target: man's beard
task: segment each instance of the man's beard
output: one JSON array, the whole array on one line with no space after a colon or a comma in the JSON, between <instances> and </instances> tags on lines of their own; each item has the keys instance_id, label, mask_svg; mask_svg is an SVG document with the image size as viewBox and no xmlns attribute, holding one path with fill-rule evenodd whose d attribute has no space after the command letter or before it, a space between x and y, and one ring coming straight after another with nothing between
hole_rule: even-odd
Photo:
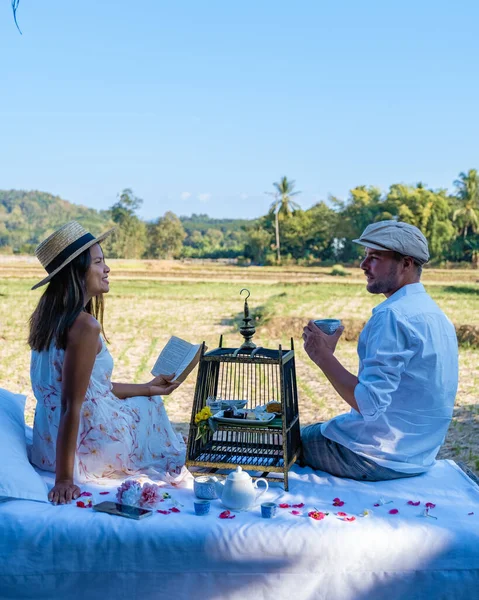
<instances>
[{"instance_id":1,"label":"man's beard","mask_svg":"<svg viewBox=\"0 0 479 600\"><path fill-rule=\"evenodd\" d=\"M398 287L397 274L397 266L393 264L391 267L390 271L379 279L376 278L369 282L367 282L367 291L373 294L383 294L390 293L396 291Z\"/></svg>"}]
</instances>

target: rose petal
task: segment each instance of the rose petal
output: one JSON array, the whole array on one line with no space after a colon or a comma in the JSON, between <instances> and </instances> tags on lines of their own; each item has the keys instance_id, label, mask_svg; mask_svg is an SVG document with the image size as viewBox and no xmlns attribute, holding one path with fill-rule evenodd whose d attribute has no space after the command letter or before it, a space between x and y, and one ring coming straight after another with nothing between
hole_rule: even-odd
<instances>
[{"instance_id":1,"label":"rose petal","mask_svg":"<svg viewBox=\"0 0 479 600\"><path fill-rule=\"evenodd\" d=\"M380 505L379 503L376 503L372 506L377 507L381 506Z\"/></svg>"},{"instance_id":2,"label":"rose petal","mask_svg":"<svg viewBox=\"0 0 479 600\"><path fill-rule=\"evenodd\" d=\"M436 507L437 506L433 503L429 502L428 501L425 505L427 508L432 509Z\"/></svg>"},{"instance_id":3,"label":"rose petal","mask_svg":"<svg viewBox=\"0 0 479 600\"><path fill-rule=\"evenodd\" d=\"M345 516L344 521L351 522L356 520L356 517L352 516L350 517L346 517Z\"/></svg>"},{"instance_id":4,"label":"rose petal","mask_svg":"<svg viewBox=\"0 0 479 600\"><path fill-rule=\"evenodd\" d=\"M165 514L170 514L170 511L168 510L157 510L158 513Z\"/></svg>"},{"instance_id":5,"label":"rose petal","mask_svg":"<svg viewBox=\"0 0 479 600\"><path fill-rule=\"evenodd\" d=\"M171 512L176 513L180 513L180 510L176 507L172 507L170 510Z\"/></svg>"},{"instance_id":6,"label":"rose petal","mask_svg":"<svg viewBox=\"0 0 479 600\"><path fill-rule=\"evenodd\" d=\"M226 510L221 513L220 512L219 518L224 519L232 519L236 517L236 515L229 516L231 514L229 510Z\"/></svg>"},{"instance_id":7,"label":"rose petal","mask_svg":"<svg viewBox=\"0 0 479 600\"><path fill-rule=\"evenodd\" d=\"M80 497L87 497L92 496L92 493L90 492L85 491L80 494Z\"/></svg>"},{"instance_id":8,"label":"rose petal","mask_svg":"<svg viewBox=\"0 0 479 600\"><path fill-rule=\"evenodd\" d=\"M295 515L299 515L303 514L299 511L297 510L293 510L289 512L291 512L291 514Z\"/></svg>"},{"instance_id":9,"label":"rose petal","mask_svg":"<svg viewBox=\"0 0 479 600\"><path fill-rule=\"evenodd\" d=\"M343 512L339 512L338 511L337 516L342 517L348 516L347 515L347 513Z\"/></svg>"},{"instance_id":10,"label":"rose petal","mask_svg":"<svg viewBox=\"0 0 479 600\"><path fill-rule=\"evenodd\" d=\"M333 506L338 507L340 507L344 505L346 503L343 501L338 501L340 500L333 502Z\"/></svg>"},{"instance_id":11,"label":"rose petal","mask_svg":"<svg viewBox=\"0 0 479 600\"><path fill-rule=\"evenodd\" d=\"M340 498L337 497L333 499L333 502L339 502L341 501Z\"/></svg>"},{"instance_id":12,"label":"rose petal","mask_svg":"<svg viewBox=\"0 0 479 600\"><path fill-rule=\"evenodd\" d=\"M292 507L295 508L302 508L304 507L304 503L300 503L298 504L293 504Z\"/></svg>"},{"instance_id":13,"label":"rose petal","mask_svg":"<svg viewBox=\"0 0 479 600\"><path fill-rule=\"evenodd\" d=\"M102 491L104 492L99 492L100 495L106 495L111 493L108 491Z\"/></svg>"},{"instance_id":14,"label":"rose petal","mask_svg":"<svg viewBox=\"0 0 479 600\"><path fill-rule=\"evenodd\" d=\"M418 506L420 505L420 501L415 501L417 502L410 500L406 503L409 505L414 506Z\"/></svg>"},{"instance_id":15,"label":"rose petal","mask_svg":"<svg viewBox=\"0 0 479 600\"><path fill-rule=\"evenodd\" d=\"M81 508L85 508L88 506L82 501L77 501L76 504L77 507Z\"/></svg>"},{"instance_id":16,"label":"rose petal","mask_svg":"<svg viewBox=\"0 0 479 600\"><path fill-rule=\"evenodd\" d=\"M391 509L390 511L389 509L389 514L398 514L399 512L399 510L397 509Z\"/></svg>"},{"instance_id":17,"label":"rose petal","mask_svg":"<svg viewBox=\"0 0 479 600\"><path fill-rule=\"evenodd\" d=\"M279 504L279 507L284 509L289 508L290 508L290 505L286 503L281 503L283 504Z\"/></svg>"}]
</instances>

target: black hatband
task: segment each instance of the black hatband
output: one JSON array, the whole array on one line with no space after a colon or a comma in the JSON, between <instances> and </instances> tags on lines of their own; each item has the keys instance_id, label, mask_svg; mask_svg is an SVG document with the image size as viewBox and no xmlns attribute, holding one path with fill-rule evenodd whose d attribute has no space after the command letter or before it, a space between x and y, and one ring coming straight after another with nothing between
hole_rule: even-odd
<instances>
[{"instance_id":1,"label":"black hatband","mask_svg":"<svg viewBox=\"0 0 479 600\"><path fill-rule=\"evenodd\" d=\"M77 250L83 246L87 243L96 239L91 233L87 233L70 244L61 252L45 267L46 271L50 274L63 264L63 262L67 259Z\"/></svg>"}]
</instances>

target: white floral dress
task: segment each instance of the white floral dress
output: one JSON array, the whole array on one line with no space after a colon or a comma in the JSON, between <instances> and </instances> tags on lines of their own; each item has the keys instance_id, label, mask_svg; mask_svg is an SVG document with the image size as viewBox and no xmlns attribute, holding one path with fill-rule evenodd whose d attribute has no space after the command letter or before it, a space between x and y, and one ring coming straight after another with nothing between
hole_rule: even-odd
<instances>
[{"instance_id":1,"label":"white floral dress","mask_svg":"<svg viewBox=\"0 0 479 600\"><path fill-rule=\"evenodd\" d=\"M181 436L175 432L166 413L161 396L147 397L138 396L122 400L113 395L111 381L113 359L102 339L102 350L97 354L89 384L81 410L74 471L75 481L82 482L107 478L124 478L128 476L144 474L152 479L172 482L171 474L180 471L185 461L185 444ZM33 431L32 462L40 468L51 471L55 470L56 444L61 408L61 392L64 351L52 345L49 350L41 352L32 351L31 362L31 378L33 391L37 401Z\"/></svg>"}]
</instances>

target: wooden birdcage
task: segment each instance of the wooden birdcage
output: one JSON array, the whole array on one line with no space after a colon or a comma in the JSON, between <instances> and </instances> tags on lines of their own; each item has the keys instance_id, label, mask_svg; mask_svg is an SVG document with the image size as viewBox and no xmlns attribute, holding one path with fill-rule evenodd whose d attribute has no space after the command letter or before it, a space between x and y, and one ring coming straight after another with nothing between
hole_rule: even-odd
<instances>
[{"instance_id":1,"label":"wooden birdcage","mask_svg":"<svg viewBox=\"0 0 479 600\"><path fill-rule=\"evenodd\" d=\"M219 347L209 352L202 348L191 416L186 465L195 475L225 469L235 469L238 465L263 477L277 473L275 477L284 479L284 488L288 491L288 471L299 456L300 444L300 430L293 341L290 349L284 349L280 346L276 349L257 348L250 340L255 330L251 323L247 302L245 300L245 317L240 331L246 340L240 348L223 348L221 336ZM198 427L195 423L195 416L212 400L246 400L246 409L254 409L273 401L281 402L281 415L268 423L252 425L246 421L240 425L209 420L214 430L208 430L203 437L197 437Z\"/></svg>"}]
</instances>

